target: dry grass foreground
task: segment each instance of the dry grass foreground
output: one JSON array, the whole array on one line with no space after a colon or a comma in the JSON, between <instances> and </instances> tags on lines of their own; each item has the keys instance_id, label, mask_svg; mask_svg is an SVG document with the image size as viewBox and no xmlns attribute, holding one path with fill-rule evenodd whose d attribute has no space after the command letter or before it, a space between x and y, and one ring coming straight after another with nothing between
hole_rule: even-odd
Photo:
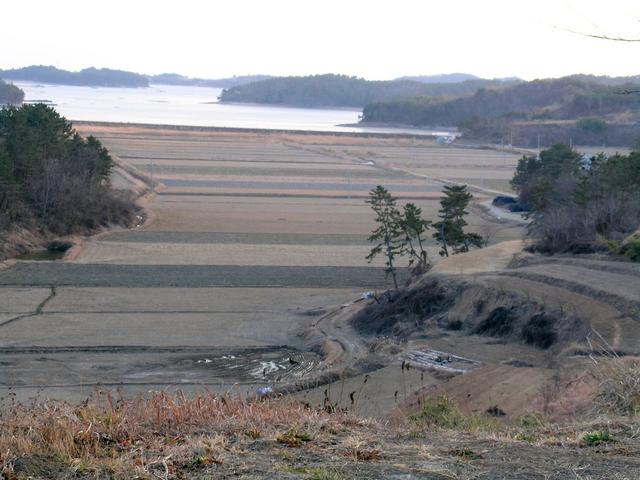
<instances>
[{"instance_id":1,"label":"dry grass foreground","mask_svg":"<svg viewBox=\"0 0 640 480\"><path fill-rule=\"evenodd\" d=\"M101 393L80 404L43 400L26 405L8 402L0 412L0 477L4 479L176 479L265 478L333 480L358 478L365 479L600 479L604 478L633 479L640 475L638 434L640 421L602 417L555 426L539 414L530 414L506 422L494 416L464 415L445 397L431 398L417 413L386 422L361 419L348 413L313 409L288 397L252 399L206 393L189 396L156 392L131 401Z\"/></svg>"}]
</instances>

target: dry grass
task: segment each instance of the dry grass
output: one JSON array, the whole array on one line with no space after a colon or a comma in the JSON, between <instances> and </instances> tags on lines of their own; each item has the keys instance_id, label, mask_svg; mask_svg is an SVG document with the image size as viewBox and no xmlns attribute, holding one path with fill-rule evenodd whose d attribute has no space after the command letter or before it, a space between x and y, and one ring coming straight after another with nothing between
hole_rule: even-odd
<instances>
[{"instance_id":1,"label":"dry grass","mask_svg":"<svg viewBox=\"0 0 640 480\"><path fill-rule=\"evenodd\" d=\"M191 396L154 392L133 401L97 393L93 399L77 405L56 401L43 400L27 405L12 403L0 409L0 476L3 480L34 479L84 479L95 478L128 479L295 478L324 480L389 478L400 475L430 475L434 478L476 479L480 473L490 471L498 478L602 478L602 472L625 472L636 478L640 468L633 459L639 452L636 438L640 429L634 421L623 423L604 417L589 421L557 426L537 414L506 421L479 415L464 416L453 403L443 398L432 399L420 416L392 424L362 419L346 413L311 409L289 398L251 399L205 393ZM508 477L515 471L530 472L533 467L544 476ZM585 474L581 477L564 476L575 470Z\"/></svg>"},{"instance_id":2,"label":"dry grass","mask_svg":"<svg viewBox=\"0 0 640 480\"><path fill-rule=\"evenodd\" d=\"M608 412L619 415L626 415L637 416L640 412L640 362L636 359L628 359L618 357L601 361L598 365L598 374L600 381L600 391L595 403L601 411Z\"/></svg>"},{"instance_id":3,"label":"dry grass","mask_svg":"<svg viewBox=\"0 0 640 480\"><path fill-rule=\"evenodd\" d=\"M171 478L177 469L184 468L189 469L224 463L227 455L242 447L244 438L249 442L265 437L294 446L310 441L321 431L329 431L366 423L344 414L329 414L321 410L310 409L291 399L244 400L238 397L213 395L208 393L189 396L180 393L173 395L162 392L153 392L146 396L131 400L115 398L110 394L97 394L93 399L77 405L56 401L37 401L30 405L14 404L4 408L0 413L0 469L8 479L23 466L25 457L30 458L30 466L34 465L33 458L47 459L49 465L60 464L73 471L118 477L125 472L135 472L136 478Z\"/></svg>"},{"instance_id":4,"label":"dry grass","mask_svg":"<svg viewBox=\"0 0 640 480\"><path fill-rule=\"evenodd\" d=\"M599 382L599 390L594 405L597 411L601 413L634 417L640 415L640 361L637 357L633 358L626 358L617 354L617 352L596 333L603 345L591 356L595 366L594 371L596 378Z\"/></svg>"},{"instance_id":5,"label":"dry grass","mask_svg":"<svg viewBox=\"0 0 640 480\"><path fill-rule=\"evenodd\" d=\"M589 342L591 346L591 359L594 365L593 372L599 383L598 393L594 403L594 410L598 413L611 415L637 417L640 413L640 360L636 357L626 357L619 354L605 339L597 330L593 329Z\"/></svg>"}]
</instances>

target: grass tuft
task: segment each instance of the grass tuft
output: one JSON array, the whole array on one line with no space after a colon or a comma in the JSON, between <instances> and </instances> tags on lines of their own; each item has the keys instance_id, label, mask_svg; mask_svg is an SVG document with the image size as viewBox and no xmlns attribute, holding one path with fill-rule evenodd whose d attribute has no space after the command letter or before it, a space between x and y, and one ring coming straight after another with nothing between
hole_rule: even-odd
<instances>
[{"instance_id":1,"label":"grass tuft","mask_svg":"<svg viewBox=\"0 0 640 480\"><path fill-rule=\"evenodd\" d=\"M408 420L422 427L436 427L445 429L471 431L484 430L495 430L498 426L497 420L479 415L464 415L458 408L455 403L445 396L438 396L438 397L426 399L420 411L416 414L410 416Z\"/></svg>"},{"instance_id":2,"label":"grass tuft","mask_svg":"<svg viewBox=\"0 0 640 480\"><path fill-rule=\"evenodd\" d=\"M285 446L296 448L301 447L305 443L313 441L313 436L306 432L295 429L291 429L285 433L277 435L277 441L282 444L287 445Z\"/></svg>"},{"instance_id":3,"label":"grass tuft","mask_svg":"<svg viewBox=\"0 0 640 480\"><path fill-rule=\"evenodd\" d=\"M583 438L585 444L591 446L599 445L600 444L613 441L612 437L610 436L609 432L605 431L598 431L600 432L586 433Z\"/></svg>"},{"instance_id":4,"label":"grass tuft","mask_svg":"<svg viewBox=\"0 0 640 480\"><path fill-rule=\"evenodd\" d=\"M470 449L466 448L457 448L449 451L449 454L453 456L459 457L466 460L474 460L483 459L482 455Z\"/></svg>"}]
</instances>

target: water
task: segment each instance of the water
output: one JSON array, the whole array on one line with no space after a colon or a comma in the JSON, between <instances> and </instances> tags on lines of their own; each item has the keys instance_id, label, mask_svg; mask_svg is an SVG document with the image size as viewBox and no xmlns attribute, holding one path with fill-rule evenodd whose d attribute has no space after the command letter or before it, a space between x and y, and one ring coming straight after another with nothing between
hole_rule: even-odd
<instances>
[{"instance_id":1,"label":"water","mask_svg":"<svg viewBox=\"0 0 640 480\"><path fill-rule=\"evenodd\" d=\"M153 85L148 88L122 88L92 87L40 84L28 82L13 82L25 91L27 102L42 101L51 102L59 113L72 120L199 126L345 132L366 132L434 134L434 132L419 129L403 128L347 127L340 125L357 123L361 111L348 109L323 109L295 108L241 104L221 104L216 101L222 89L202 87Z\"/></svg>"}]
</instances>

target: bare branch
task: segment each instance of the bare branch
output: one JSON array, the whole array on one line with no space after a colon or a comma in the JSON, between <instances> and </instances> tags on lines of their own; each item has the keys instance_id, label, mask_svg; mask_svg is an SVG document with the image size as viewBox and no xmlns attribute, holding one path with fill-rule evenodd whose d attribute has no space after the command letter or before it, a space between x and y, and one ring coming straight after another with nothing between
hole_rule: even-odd
<instances>
[{"instance_id":1,"label":"bare branch","mask_svg":"<svg viewBox=\"0 0 640 480\"><path fill-rule=\"evenodd\" d=\"M552 28L555 28L567 32L586 37L604 40L621 42L636 43L640 42L640 38L631 38L612 36L607 35L603 34L596 34L588 33L577 31L571 29L555 26Z\"/></svg>"},{"instance_id":2,"label":"bare branch","mask_svg":"<svg viewBox=\"0 0 640 480\"><path fill-rule=\"evenodd\" d=\"M630 90L626 89L628 90L622 90L614 92L615 94L624 95L640 93L640 90Z\"/></svg>"}]
</instances>

